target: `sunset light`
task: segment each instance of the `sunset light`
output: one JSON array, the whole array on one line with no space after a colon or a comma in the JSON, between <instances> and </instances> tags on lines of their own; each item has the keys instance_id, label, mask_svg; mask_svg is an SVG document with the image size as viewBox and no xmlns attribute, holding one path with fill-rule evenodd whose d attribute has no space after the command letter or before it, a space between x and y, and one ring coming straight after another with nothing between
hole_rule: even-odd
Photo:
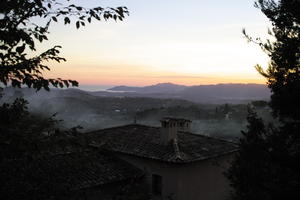
<instances>
[{"instance_id":1,"label":"sunset light","mask_svg":"<svg viewBox=\"0 0 300 200\"><path fill-rule=\"evenodd\" d=\"M96 200L255 200L300 199L300 178L299 174L300 144L300 0L97 0L1 0L0 7L0 178L0 198L15 200L55 200Z\"/></svg>"},{"instance_id":2,"label":"sunset light","mask_svg":"<svg viewBox=\"0 0 300 200\"><path fill-rule=\"evenodd\" d=\"M269 24L260 11L254 8L252 0L243 1L235 0L228 2L214 2L190 0L186 2L180 1L144 1L133 0L129 1L103 1L103 5L123 5L128 7L130 14L124 21L117 22L112 21L89 24L85 27L77 31L73 24L64 29L63 24L54 24L50 30L51 34L48 42L42 43L38 48L43 49L58 44L63 46L62 55L67 59L67 63L52 63L51 67L52 71L46 76L68 78L78 80L81 85L126 85L141 86L165 82L170 82L178 84L192 85L226 83L265 83L264 79L257 73L254 67L257 63L267 66L268 58L256 45L248 43L242 33L243 27L255 36L265 36ZM90 7L98 5L98 0L88 1L79 0L74 2Z\"/></svg>"}]
</instances>

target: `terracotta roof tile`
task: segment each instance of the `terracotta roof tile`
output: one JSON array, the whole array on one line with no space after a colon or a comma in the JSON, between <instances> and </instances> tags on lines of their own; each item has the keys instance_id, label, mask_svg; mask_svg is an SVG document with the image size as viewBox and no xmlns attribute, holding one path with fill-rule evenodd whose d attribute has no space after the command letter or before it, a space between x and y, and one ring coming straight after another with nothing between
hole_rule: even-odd
<instances>
[{"instance_id":1,"label":"terracotta roof tile","mask_svg":"<svg viewBox=\"0 0 300 200\"><path fill-rule=\"evenodd\" d=\"M128 154L136 156L169 162L174 163L184 163L197 161L215 157L237 151L237 145L231 142L206 136L185 132L179 132L177 135L177 140L165 145L160 142L160 135L161 133L160 128L134 124L124 126L116 127L85 133L93 142L93 144L99 143L104 148L110 151Z\"/></svg>"},{"instance_id":2,"label":"terracotta roof tile","mask_svg":"<svg viewBox=\"0 0 300 200\"><path fill-rule=\"evenodd\" d=\"M15 183L25 184L25 186L30 186L39 185L39 179L42 178L47 182L47 176L50 182L58 187L62 187L68 190L75 190L97 186L139 177L143 175L142 171L126 162L119 159L109 154L97 151L97 153L93 152L76 152L43 157L32 160L14 160L8 165L13 167L4 169L14 171L16 175L14 179ZM24 180L18 177L23 177L24 175L28 176Z\"/></svg>"}]
</instances>

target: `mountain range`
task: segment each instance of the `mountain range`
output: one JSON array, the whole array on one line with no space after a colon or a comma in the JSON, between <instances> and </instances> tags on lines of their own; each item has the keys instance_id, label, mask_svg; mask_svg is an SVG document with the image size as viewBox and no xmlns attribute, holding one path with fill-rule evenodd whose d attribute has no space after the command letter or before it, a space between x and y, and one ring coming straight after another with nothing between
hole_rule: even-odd
<instances>
[{"instance_id":1,"label":"mountain range","mask_svg":"<svg viewBox=\"0 0 300 200\"><path fill-rule=\"evenodd\" d=\"M160 83L158 84L149 86L141 87L119 86L108 89L108 91L116 92L120 95L125 96L144 96L149 97L172 98L178 98L187 100L195 102L208 103L220 103L224 102L233 103L241 103L252 100L268 100L270 97L270 91L266 85L260 84L225 84L207 85L189 86L179 85L171 83Z\"/></svg>"},{"instance_id":2,"label":"mountain range","mask_svg":"<svg viewBox=\"0 0 300 200\"><path fill-rule=\"evenodd\" d=\"M188 88L187 86L174 84L172 83L159 83L159 84L142 87L138 87L122 86L118 86L108 89L110 91L117 91L128 92L147 93L176 93Z\"/></svg>"},{"instance_id":3,"label":"mountain range","mask_svg":"<svg viewBox=\"0 0 300 200\"><path fill-rule=\"evenodd\" d=\"M270 91L265 84L226 84L206 85L190 86L178 85L171 83L161 83L159 84L142 87L118 86L109 89L105 91L86 91L74 88L64 89L53 89L49 92L41 90L37 94L34 89L23 88L20 92L28 98L48 99L54 97L67 97L85 99L94 99L98 97L114 97L118 98L129 97L143 97L165 99L179 99L186 100L198 103L220 104L227 103L238 104L243 103L247 103L254 100L270 100ZM18 96L18 92L9 87L5 89L6 96L1 99L4 101L11 96Z\"/></svg>"}]
</instances>

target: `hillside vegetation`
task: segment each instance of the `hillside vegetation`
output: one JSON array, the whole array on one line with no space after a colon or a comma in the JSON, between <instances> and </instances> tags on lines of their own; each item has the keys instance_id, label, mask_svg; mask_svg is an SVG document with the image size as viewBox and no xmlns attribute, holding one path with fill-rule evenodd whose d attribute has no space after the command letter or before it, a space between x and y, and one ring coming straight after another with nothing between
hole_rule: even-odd
<instances>
[{"instance_id":1,"label":"hillside vegetation","mask_svg":"<svg viewBox=\"0 0 300 200\"><path fill-rule=\"evenodd\" d=\"M197 133L233 139L240 135L240 130L244 129L246 124L247 104L227 104L229 103L220 104L196 103L181 99L140 97L110 96L112 97L95 96L93 92L88 92L76 89L67 89L65 90L53 89L49 92L45 91L41 91L37 93L34 90L26 88L20 89L7 88L5 89L4 94L0 102L11 102L16 98L25 98L30 102L29 106L29 110L39 115L48 116L55 114L57 119L62 120L62 127L67 128L79 125L83 127L83 131L88 131L127 124L133 123L137 123L155 126L160 126L159 120L164 117L169 116L189 119L193 121L192 126L192 131ZM269 109L266 105L266 101L254 101L253 104L261 115L266 119L270 119Z\"/></svg>"}]
</instances>

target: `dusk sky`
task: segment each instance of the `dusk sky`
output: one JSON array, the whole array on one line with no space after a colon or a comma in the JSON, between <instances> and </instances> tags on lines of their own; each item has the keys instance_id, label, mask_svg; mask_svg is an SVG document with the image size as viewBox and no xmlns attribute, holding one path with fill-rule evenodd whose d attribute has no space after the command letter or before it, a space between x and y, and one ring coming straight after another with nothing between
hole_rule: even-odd
<instances>
[{"instance_id":1,"label":"dusk sky","mask_svg":"<svg viewBox=\"0 0 300 200\"><path fill-rule=\"evenodd\" d=\"M76 3L86 7L105 6L127 6L131 14L122 22L106 21L96 21L77 31L74 24L65 26L61 23L53 24L50 30L49 41L39 45L39 50L44 50L55 45L63 45L61 56L66 58L67 62L59 64L51 64L51 72L46 76L74 79L83 85L123 85L140 86L166 82L189 85L225 83L265 83L264 79L254 69L255 64L261 64L266 67L268 59L258 46L247 42L241 32L244 27L250 35L266 37L267 28L271 26L265 16L253 6L254 0L214 0L210 1L198 0L153 0L149 1L141 0L75 0L70 3Z\"/></svg>"}]
</instances>

